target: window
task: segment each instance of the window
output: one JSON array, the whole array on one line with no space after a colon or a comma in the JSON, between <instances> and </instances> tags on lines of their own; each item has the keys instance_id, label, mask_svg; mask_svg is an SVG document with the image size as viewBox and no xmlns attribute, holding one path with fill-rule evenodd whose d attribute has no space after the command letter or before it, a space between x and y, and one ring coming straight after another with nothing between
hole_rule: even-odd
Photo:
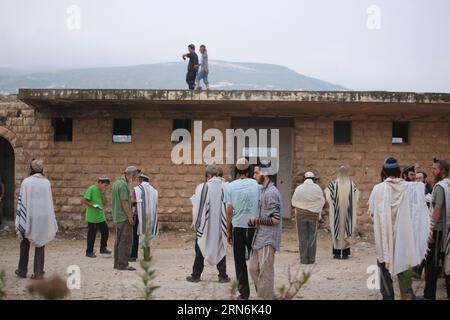
<instances>
[{"instance_id":1,"label":"window","mask_svg":"<svg viewBox=\"0 0 450 320\"><path fill-rule=\"evenodd\" d=\"M71 118L54 118L52 119L52 123L54 130L54 141L72 141L72 131L73 127Z\"/></svg>"},{"instance_id":2,"label":"window","mask_svg":"<svg viewBox=\"0 0 450 320\"><path fill-rule=\"evenodd\" d=\"M185 129L191 132L191 123L192 123L191 119L174 119L173 122L173 130L180 129Z\"/></svg>"},{"instance_id":3,"label":"window","mask_svg":"<svg viewBox=\"0 0 450 320\"><path fill-rule=\"evenodd\" d=\"M184 129L190 132L191 134L192 120L190 119L174 119L173 122L173 131L177 130L178 129ZM179 142L183 141L183 136L182 138L180 135L179 140L171 141L174 142Z\"/></svg>"},{"instance_id":4,"label":"window","mask_svg":"<svg viewBox=\"0 0 450 320\"><path fill-rule=\"evenodd\" d=\"M393 122L392 127L392 144L405 144L409 143L409 122L403 121L401 122Z\"/></svg>"},{"instance_id":5,"label":"window","mask_svg":"<svg viewBox=\"0 0 450 320\"><path fill-rule=\"evenodd\" d=\"M352 142L352 122L350 121L335 121L334 124L334 144L351 144Z\"/></svg>"},{"instance_id":6,"label":"window","mask_svg":"<svg viewBox=\"0 0 450 320\"><path fill-rule=\"evenodd\" d=\"M132 133L132 120L130 119L114 119L113 124L113 142L116 143L131 143Z\"/></svg>"}]
</instances>

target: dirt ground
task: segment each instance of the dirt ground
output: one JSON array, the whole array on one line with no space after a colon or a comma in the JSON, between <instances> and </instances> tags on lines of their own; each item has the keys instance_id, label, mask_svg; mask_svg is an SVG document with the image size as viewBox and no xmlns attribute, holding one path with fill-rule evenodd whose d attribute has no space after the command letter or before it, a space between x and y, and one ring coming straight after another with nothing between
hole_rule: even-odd
<instances>
[{"instance_id":1,"label":"dirt ground","mask_svg":"<svg viewBox=\"0 0 450 320\"><path fill-rule=\"evenodd\" d=\"M138 262L130 263L139 270L133 272L114 270L112 258L99 256L94 259L85 257L85 240L78 240L60 236L46 246L45 268L46 276L57 275L67 278L66 270L69 265L79 265L81 272L81 289L71 291L67 299L140 299L142 295L142 286L141 273ZM160 287L155 293L155 299L232 299L230 283L222 284L217 282L217 271L214 266L206 266L200 283L189 283L184 279L190 274L194 257L194 231L181 229L177 231L163 232L153 243L154 267L158 273L154 283ZM367 289L367 281L370 275L366 269L377 262L374 247L367 239L357 239L354 244L351 258L347 260L332 260L330 236L325 229L320 229L316 264L312 270L311 279L294 299L365 299L373 300L382 298L378 290ZM37 299L26 290L32 279L18 279L14 273L18 263L19 241L10 230L0 232L0 269L6 272L6 299ZM281 251L276 254L275 265L275 289L288 283L288 271L289 265L293 273L304 266L299 265L298 243L295 227L292 223L285 223ZM230 277L235 280L235 274L232 250L228 247L227 262L227 270ZM424 281L414 281L414 287L420 296L423 292ZM441 278L438 285L438 298L445 298L443 283ZM32 270L34 249L30 251L29 276ZM108 247L113 248L114 238L111 233ZM251 299L255 299L255 292L251 281ZM96 248L99 244L99 237L96 242ZM395 282L396 292L398 286Z\"/></svg>"}]
</instances>

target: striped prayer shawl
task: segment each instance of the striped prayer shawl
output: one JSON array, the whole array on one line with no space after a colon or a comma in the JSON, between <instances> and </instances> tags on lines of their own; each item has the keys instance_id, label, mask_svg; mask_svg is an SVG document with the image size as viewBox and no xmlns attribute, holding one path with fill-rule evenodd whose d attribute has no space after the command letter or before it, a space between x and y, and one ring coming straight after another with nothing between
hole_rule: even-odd
<instances>
[{"instance_id":1,"label":"striped prayer shawl","mask_svg":"<svg viewBox=\"0 0 450 320\"><path fill-rule=\"evenodd\" d=\"M225 184L219 178L215 177L203 184L200 194L195 197L193 204L196 208L198 203L198 212L195 223L196 232L198 245L206 261L212 265L216 265L226 255L227 239L226 207L224 202L225 192Z\"/></svg>"},{"instance_id":2,"label":"striped prayer shawl","mask_svg":"<svg viewBox=\"0 0 450 320\"><path fill-rule=\"evenodd\" d=\"M210 212L209 203L207 203L206 199L208 192L208 185L206 182L203 186L201 193L200 199L200 203L196 224L196 230L197 238L201 238L203 235L205 227L209 219Z\"/></svg>"},{"instance_id":3,"label":"striped prayer shawl","mask_svg":"<svg viewBox=\"0 0 450 320\"><path fill-rule=\"evenodd\" d=\"M49 241L53 240L57 232L58 228L55 216L51 186L50 182L41 174L37 173L24 179L21 185L17 205L15 221L15 226L19 238L27 238L34 246L39 247L45 246Z\"/></svg>"},{"instance_id":4,"label":"striped prayer shawl","mask_svg":"<svg viewBox=\"0 0 450 320\"><path fill-rule=\"evenodd\" d=\"M197 215L196 228L197 232L196 233L198 238L202 237L206 226L209 220L210 214L210 208L209 203L207 200L208 189L208 185L206 182L203 186L201 194L200 201L199 214ZM220 228L222 233L226 236L227 234L227 224L226 209L226 205L224 201L225 194L223 187L221 190L221 206L224 208L220 208L226 213L221 215L221 221Z\"/></svg>"},{"instance_id":5,"label":"striped prayer shawl","mask_svg":"<svg viewBox=\"0 0 450 320\"><path fill-rule=\"evenodd\" d=\"M355 205L357 201L357 195L358 191L354 183L350 180L350 189L348 193L346 204L345 206L342 206L343 199L340 199L339 192L339 184L337 180L331 182L328 186L329 198L330 206L330 210L333 210L333 233L335 239L347 238L352 236L354 228L356 221L354 221L356 215L354 211L357 209ZM343 236L341 233L341 219L345 219L344 232ZM344 212L340 211L344 208Z\"/></svg>"},{"instance_id":6,"label":"striped prayer shawl","mask_svg":"<svg viewBox=\"0 0 450 320\"><path fill-rule=\"evenodd\" d=\"M26 207L22 201L22 195L20 194L18 198L17 210L16 211L16 216L18 219L18 225L17 229L20 233L25 234L26 230L27 218L27 211Z\"/></svg>"},{"instance_id":7,"label":"striped prayer shawl","mask_svg":"<svg viewBox=\"0 0 450 320\"><path fill-rule=\"evenodd\" d=\"M134 188L137 204L137 210L139 223L138 226L138 236L145 236L147 227L150 227L150 236L157 236L158 234L158 194L157 190L152 187L148 182L142 182L141 184ZM140 238L141 242L143 239Z\"/></svg>"}]
</instances>

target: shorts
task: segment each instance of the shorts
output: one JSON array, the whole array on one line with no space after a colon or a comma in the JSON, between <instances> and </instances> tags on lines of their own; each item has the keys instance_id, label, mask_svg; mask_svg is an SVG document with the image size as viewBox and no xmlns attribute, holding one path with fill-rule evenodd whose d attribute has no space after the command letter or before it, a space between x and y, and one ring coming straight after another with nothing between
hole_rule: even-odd
<instances>
[{"instance_id":1,"label":"shorts","mask_svg":"<svg viewBox=\"0 0 450 320\"><path fill-rule=\"evenodd\" d=\"M199 70L198 74L197 72L196 81L199 82L203 79L204 83L207 84L209 83L208 78L208 73L204 70Z\"/></svg>"}]
</instances>

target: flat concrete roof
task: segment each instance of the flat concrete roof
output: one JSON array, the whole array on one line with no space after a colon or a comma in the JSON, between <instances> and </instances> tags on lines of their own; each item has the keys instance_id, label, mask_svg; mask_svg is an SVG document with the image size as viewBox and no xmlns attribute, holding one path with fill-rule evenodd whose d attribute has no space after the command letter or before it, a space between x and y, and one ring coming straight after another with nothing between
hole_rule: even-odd
<instances>
[{"instance_id":1,"label":"flat concrete roof","mask_svg":"<svg viewBox=\"0 0 450 320\"><path fill-rule=\"evenodd\" d=\"M128 89L19 89L18 99L38 109L43 108L48 109L112 107L128 109L134 107L167 110L179 110L183 111L213 109L222 112L231 113L246 110L250 113L273 114L292 114L357 113L387 114L408 112L418 114L443 114L450 115L450 93L423 93L401 92L365 91L274 91L229 90L216 90L202 91L180 90Z\"/></svg>"},{"instance_id":2,"label":"flat concrete roof","mask_svg":"<svg viewBox=\"0 0 450 320\"><path fill-rule=\"evenodd\" d=\"M179 90L129 89L19 89L19 100L74 100L118 101L116 100L129 101L134 101L139 100L164 102L162 101L199 102L233 101L244 102L260 101L309 102L336 102L371 103L446 103L450 104L450 93L425 93L403 92L371 91L265 91L239 90L211 90L207 91Z\"/></svg>"}]
</instances>

